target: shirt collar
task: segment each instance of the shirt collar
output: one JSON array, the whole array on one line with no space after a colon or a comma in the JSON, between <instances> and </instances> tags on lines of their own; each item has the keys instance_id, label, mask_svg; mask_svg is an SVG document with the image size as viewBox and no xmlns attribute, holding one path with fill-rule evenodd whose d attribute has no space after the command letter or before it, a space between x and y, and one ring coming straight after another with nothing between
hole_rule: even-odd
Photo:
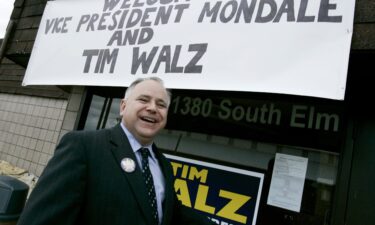
<instances>
[{"instance_id":1,"label":"shirt collar","mask_svg":"<svg viewBox=\"0 0 375 225\"><path fill-rule=\"evenodd\" d=\"M123 123L120 123L120 124L128 139L132 149L135 154L140 148L148 148L150 152L152 158L156 158L155 157L152 147L152 143L148 145L144 146L141 145L136 139L130 131L125 127Z\"/></svg>"}]
</instances>

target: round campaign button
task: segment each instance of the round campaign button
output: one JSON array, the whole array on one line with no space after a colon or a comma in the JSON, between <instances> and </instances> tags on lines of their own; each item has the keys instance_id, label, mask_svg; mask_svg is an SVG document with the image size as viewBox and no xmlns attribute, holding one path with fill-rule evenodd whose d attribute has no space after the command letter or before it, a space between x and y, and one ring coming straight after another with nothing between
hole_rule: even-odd
<instances>
[{"instance_id":1,"label":"round campaign button","mask_svg":"<svg viewBox=\"0 0 375 225\"><path fill-rule=\"evenodd\" d=\"M129 158L125 158L123 159L122 159L121 163L121 167L125 172L130 173L134 171L136 166L135 162L133 162L135 161Z\"/></svg>"}]
</instances>

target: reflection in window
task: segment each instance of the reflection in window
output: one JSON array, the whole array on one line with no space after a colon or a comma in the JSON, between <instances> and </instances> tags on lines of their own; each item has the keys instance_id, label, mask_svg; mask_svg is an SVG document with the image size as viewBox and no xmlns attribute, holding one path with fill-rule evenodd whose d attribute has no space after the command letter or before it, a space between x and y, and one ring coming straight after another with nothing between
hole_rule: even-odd
<instances>
[{"instance_id":1,"label":"reflection in window","mask_svg":"<svg viewBox=\"0 0 375 225\"><path fill-rule=\"evenodd\" d=\"M106 98L95 95L93 95L92 101L89 110L85 123L84 130L93 130L105 128L109 128L115 126L119 121L119 115L120 105L121 99L117 98Z\"/></svg>"},{"instance_id":2,"label":"reflection in window","mask_svg":"<svg viewBox=\"0 0 375 225\"><path fill-rule=\"evenodd\" d=\"M108 115L107 122L106 120L105 128L109 128L115 126L120 120L119 121L120 105L121 99L115 98L117 99L112 99L112 101Z\"/></svg>"},{"instance_id":3,"label":"reflection in window","mask_svg":"<svg viewBox=\"0 0 375 225\"><path fill-rule=\"evenodd\" d=\"M105 99L106 98L94 95L93 96L92 101L90 106L86 121L85 123L84 130L96 130L99 124L100 120L100 116L102 112L105 101Z\"/></svg>"}]
</instances>

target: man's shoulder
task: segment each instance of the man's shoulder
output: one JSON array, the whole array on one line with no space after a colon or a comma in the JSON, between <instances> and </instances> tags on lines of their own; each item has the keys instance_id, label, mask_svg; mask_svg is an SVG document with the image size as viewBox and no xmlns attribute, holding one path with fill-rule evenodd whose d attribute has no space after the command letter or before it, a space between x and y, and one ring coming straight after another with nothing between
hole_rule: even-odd
<instances>
[{"instance_id":1,"label":"man's shoulder","mask_svg":"<svg viewBox=\"0 0 375 225\"><path fill-rule=\"evenodd\" d=\"M104 137L108 135L112 132L116 132L117 126L114 126L114 127L96 130L76 130L70 131L63 135L63 138L75 138L73 137L80 138L89 138L87 139L94 138L99 138Z\"/></svg>"}]
</instances>

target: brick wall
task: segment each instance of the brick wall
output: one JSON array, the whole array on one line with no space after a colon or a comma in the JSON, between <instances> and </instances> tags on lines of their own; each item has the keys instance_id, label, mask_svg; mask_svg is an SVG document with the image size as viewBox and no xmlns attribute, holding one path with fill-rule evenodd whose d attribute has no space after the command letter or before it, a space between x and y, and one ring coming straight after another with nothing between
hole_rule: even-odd
<instances>
[{"instance_id":1,"label":"brick wall","mask_svg":"<svg viewBox=\"0 0 375 225\"><path fill-rule=\"evenodd\" d=\"M66 112L67 104L66 100L36 97L20 95L4 94L0 94L0 159L11 163L11 164L27 170L32 173L38 176L40 175L44 167L50 158L58 141L64 117Z\"/></svg>"},{"instance_id":2,"label":"brick wall","mask_svg":"<svg viewBox=\"0 0 375 225\"><path fill-rule=\"evenodd\" d=\"M84 93L84 87L73 87L70 95L69 100L58 99L0 93L0 159L8 162L15 166L25 169L34 174L39 176L54 152L56 146L63 135L72 130L75 130L81 107Z\"/></svg>"}]
</instances>

